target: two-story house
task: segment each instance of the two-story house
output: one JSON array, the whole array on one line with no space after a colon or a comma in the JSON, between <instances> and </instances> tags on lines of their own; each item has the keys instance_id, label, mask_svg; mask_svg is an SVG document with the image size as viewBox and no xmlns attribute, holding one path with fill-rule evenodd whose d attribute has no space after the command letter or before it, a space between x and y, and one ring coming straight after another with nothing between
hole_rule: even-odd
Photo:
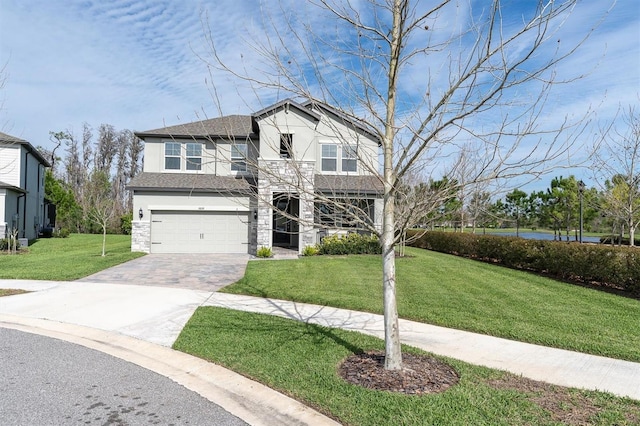
<instances>
[{"instance_id":1,"label":"two-story house","mask_svg":"<svg viewBox=\"0 0 640 426\"><path fill-rule=\"evenodd\" d=\"M40 230L46 223L44 192L45 168L50 166L49 162L28 142L19 138L0 132L0 238L4 238L13 232L17 230L17 238L28 240L37 238Z\"/></svg>"},{"instance_id":2,"label":"two-story house","mask_svg":"<svg viewBox=\"0 0 640 426\"><path fill-rule=\"evenodd\" d=\"M144 171L130 182L129 189L133 191L134 215L131 250L156 253L255 253L258 248L280 246L302 251L305 246L316 244L327 233L353 231L380 227L382 204L382 185L379 173L379 140L367 128L328 105L310 101L302 104L287 99L250 115L234 115L136 133L145 143Z\"/></svg>"}]
</instances>

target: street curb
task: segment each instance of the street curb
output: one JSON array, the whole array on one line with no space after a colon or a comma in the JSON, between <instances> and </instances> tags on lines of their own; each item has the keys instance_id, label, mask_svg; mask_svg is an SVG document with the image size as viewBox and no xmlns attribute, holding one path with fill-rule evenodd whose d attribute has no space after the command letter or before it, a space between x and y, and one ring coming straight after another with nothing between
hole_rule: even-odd
<instances>
[{"instance_id":1,"label":"street curb","mask_svg":"<svg viewBox=\"0 0 640 426\"><path fill-rule=\"evenodd\" d=\"M301 403L261 384L220 366L169 348L122 335L82 326L41 319L26 318L12 315L0 314L0 327L12 329L53 338L76 344L108 354L165 376L188 389L195 392L248 423L255 426L286 425L338 425L340 424Z\"/></svg>"}]
</instances>

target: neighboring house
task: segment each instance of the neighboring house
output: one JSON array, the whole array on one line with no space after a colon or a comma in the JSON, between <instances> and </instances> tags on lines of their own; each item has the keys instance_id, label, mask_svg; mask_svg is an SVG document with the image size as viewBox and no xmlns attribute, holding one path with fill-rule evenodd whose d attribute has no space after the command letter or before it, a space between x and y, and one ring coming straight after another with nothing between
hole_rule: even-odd
<instances>
[{"instance_id":1,"label":"neighboring house","mask_svg":"<svg viewBox=\"0 0 640 426\"><path fill-rule=\"evenodd\" d=\"M50 166L49 162L28 142L19 138L0 132L0 238L4 238L16 229L18 238L25 239L36 239L41 228L46 225L46 217L44 195L45 168Z\"/></svg>"},{"instance_id":2,"label":"neighboring house","mask_svg":"<svg viewBox=\"0 0 640 426\"><path fill-rule=\"evenodd\" d=\"M379 139L364 127L328 105L312 102L301 104L287 99L250 115L234 115L136 133L145 143L144 171L130 182L129 189L133 191L134 215L132 234L132 250L155 253L256 253L257 248L280 246L302 251L305 246L316 244L327 233L363 230L343 209L335 208L329 200L335 199L366 213L368 223L380 229L382 202L382 183L379 173Z\"/></svg>"}]
</instances>

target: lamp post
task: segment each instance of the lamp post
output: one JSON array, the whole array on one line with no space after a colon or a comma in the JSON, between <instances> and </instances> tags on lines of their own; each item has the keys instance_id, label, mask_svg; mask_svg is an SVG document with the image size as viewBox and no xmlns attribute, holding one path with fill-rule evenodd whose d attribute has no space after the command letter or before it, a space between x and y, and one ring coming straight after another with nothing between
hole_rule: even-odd
<instances>
[{"instance_id":1,"label":"lamp post","mask_svg":"<svg viewBox=\"0 0 640 426\"><path fill-rule=\"evenodd\" d=\"M578 183L579 199L579 243L582 244L583 240L583 193L585 188L585 184L581 179Z\"/></svg>"}]
</instances>

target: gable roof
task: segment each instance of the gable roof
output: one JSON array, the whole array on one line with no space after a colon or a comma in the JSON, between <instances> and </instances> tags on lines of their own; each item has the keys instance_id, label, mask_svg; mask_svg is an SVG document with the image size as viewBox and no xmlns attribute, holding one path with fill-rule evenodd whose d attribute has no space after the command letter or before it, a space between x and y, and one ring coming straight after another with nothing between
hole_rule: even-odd
<instances>
[{"instance_id":1,"label":"gable roof","mask_svg":"<svg viewBox=\"0 0 640 426\"><path fill-rule=\"evenodd\" d=\"M362 125L361 121L356 118L351 116L343 111L325 103L314 99L310 99L302 104L305 108L312 110L314 108L321 109L337 118L344 124L350 126L376 141L381 145L380 137L371 129L366 126Z\"/></svg>"},{"instance_id":2,"label":"gable roof","mask_svg":"<svg viewBox=\"0 0 640 426\"><path fill-rule=\"evenodd\" d=\"M254 124L253 117L248 115L231 115L200 121L199 121L140 132L134 132L136 136L142 139L146 137L162 137L166 136L177 137L195 137L248 138L256 135L257 130Z\"/></svg>"},{"instance_id":3,"label":"gable roof","mask_svg":"<svg viewBox=\"0 0 640 426\"><path fill-rule=\"evenodd\" d=\"M251 186L247 180L243 178L238 178L231 176L222 176L207 174L165 173L157 173L143 172L132 179L126 189L139 190L188 191L207 192L217 192L221 191L230 192L247 192L251 190Z\"/></svg>"},{"instance_id":4,"label":"gable roof","mask_svg":"<svg viewBox=\"0 0 640 426\"><path fill-rule=\"evenodd\" d=\"M319 114L304 106L290 99L286 99L273 105L263 109L253 114L253 117L258 120L283 110L288 111L291 109L294 109L316 122L320 121L321 117Z\"/></svg>"},{"instance_id":5,"label":"gable roof","mask_svg":"<svg viewBox=\"0 0 640 426\"><path fill-rule=\"evenodd\" d=\"M283 110L287 111L293 109L315 122L319 122L322 116L313 109L319 109L335 117L344 124L350 127L381 144L379 136L352 116L327 104L314 99L299 103L287 98L250 115L232 115L160 128L141 132L133 132L136 136L142 139L146 137L200 138L249 138L256 137L259 131L257 121Z\"/></svg>"},{"instance_id":6,"label":"gable roof","mask_svg":"<svg viewBox=\"0 0 640 426\"><path fill-rule=\"evenodd\" d=\"M24 147L30 153L41 163L46 167L50 167L51 165L48 160L44 158L40 151L35 148L32 144L25 140L0 132L0 145L20 145Z\"/></svg>"}]
</instances>

